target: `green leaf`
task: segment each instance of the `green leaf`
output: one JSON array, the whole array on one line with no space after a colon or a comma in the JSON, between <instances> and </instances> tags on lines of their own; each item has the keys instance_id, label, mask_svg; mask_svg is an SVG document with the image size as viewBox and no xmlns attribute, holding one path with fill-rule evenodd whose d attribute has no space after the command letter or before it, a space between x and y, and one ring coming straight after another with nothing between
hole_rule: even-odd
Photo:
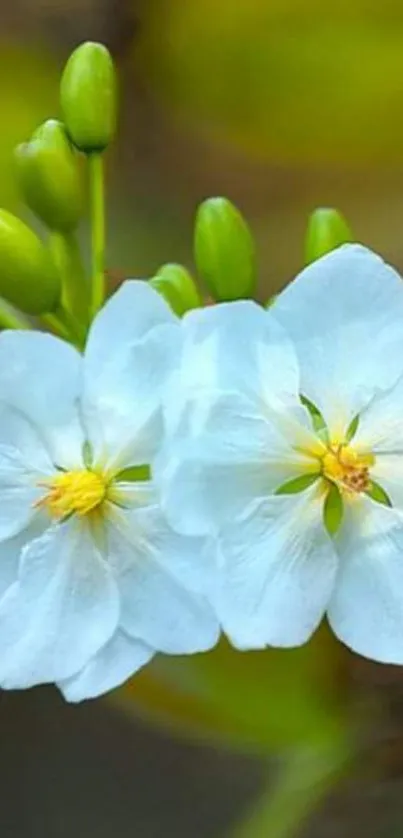
<instances>
[{"instance_id":1,"label":"green leaf","mask_svg":"<svg viewBox=\"0 0 403 838\"><path fill-rule=\"evenodd\" d=\"M336 484L331 484L324 504L323 515L324 523L329 535L334 536L338 531L341 525L344 511L342 496Z\"/></svg>"}]
</instances>

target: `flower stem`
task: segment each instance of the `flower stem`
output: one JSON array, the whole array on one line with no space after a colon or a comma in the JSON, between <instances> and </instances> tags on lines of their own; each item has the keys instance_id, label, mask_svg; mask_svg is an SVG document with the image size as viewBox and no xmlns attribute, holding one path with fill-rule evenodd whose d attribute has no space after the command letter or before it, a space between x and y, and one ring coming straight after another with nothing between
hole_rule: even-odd
<instances>
[{"instance_id":1,"label":"flower stem","mask_svg":"<svg viewBox=\"0 0 403 838\"><path fill-rule=\"evenodd\" d=\"M55 261L62 279L62 298L63 308L83 323L88 323L89 315L88 309L89 305L89 293L79 247L74 233L53 233L50 242Z\"/></svg>"},{"instance_id":2,"label":"flower stem","mask_svg":"<svg viewBox=\"0 0 403 838\"><path fill-rule=\"evenodd\" d=\"M53 333L67 341L72 342L81 351L84 347L85 343L86 331L82 324L77 321L71 314L64 309L60 307L57 311L41 315L40 319L43 324L51 329Z\"/></svg>"},{"instance_id":3,"label":"flower stem","mask_svg":"<svg viewBox=\"0 0 403 838\"><path fill-rule=\"evenodd\" d=\"M1 303L0 306L0 329L11 329L26 330L31 328L30 322L23 316L15 312L5 304Z\"/></svg>"},{"instance_id":4,"label":"flower stem","mask_svg":"<svg viewBox=\"0 0 403 838\"><path fill-rule=\"evenodd\" d=\"M93 317L102 305L105 297L105 267L104 263L105 255L105 204L103 159L101 153L93 152L88 156L90 177L91 213L91 245L92 261L91 284L91 313Z\"/></svg>"},{"instance_id":5,"label":"flower stem","mask_svg":"<svg viewBox=\"0 0 403 838\"><path fill-rule=\"evenodd\" d=\"M328 744L301 748L290 755L276 784L271 781L269 787L262 795L255 807L243 823L237 826L230 834L230 838L289 838L297 834L305 818L311 814L337 781L345 769L349 755L346 749L346 743L339 740Z\"/></svg>"}]
</instances>

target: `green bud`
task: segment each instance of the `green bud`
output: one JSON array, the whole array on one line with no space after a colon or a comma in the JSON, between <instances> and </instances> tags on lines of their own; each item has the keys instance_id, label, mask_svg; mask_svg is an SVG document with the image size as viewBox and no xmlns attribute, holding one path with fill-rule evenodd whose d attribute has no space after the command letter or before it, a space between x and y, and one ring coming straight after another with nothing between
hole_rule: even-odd
<instances>
[{"instance_id":1,"label":"green bud","mask_svg":"<svg viewBox=\"0 0 403 838\"><path fill-rule=\"evenodd\" d=\"M45 246L32 230L16 217L4 210L0 210L0 296L28 314L37 315L54 310L59 303L61 291L60 280L51 256Z\"/></svg>"},{"instance_id":2,"label":"green bud","mask_svg":"<svg viewBox=\"0 0 403 838\"><path fill-rule=\"evenodd\" d=\"M166 264L159 269L155 277L150 280L150 284L163 296L171 308L178 316L182 316L189 310L200 307L202 303L197 287L190 273L182 266L178 264Z\"/></svg>"},{"instance_id":3,"label":"green bud","mask_svg":"<svg viewBox=\"0 0 403 838\"><path fill-rule=\"evenodd\" d=\"M50 119L37 130L30 141L17 147L15 154L18 180L24 200L29 207L50 229L64 233L70 232L77 226L82 213L83 199L77 154L72 147L68 139L63 126L59 121Z\"/></svg>"},{"instance_id":4,"label":"green bud","mask_svg":"<svg viewBox=\"0 0 403 838\"><path fill-rule=\"evenodd\" d=\"M198 208L195 226L195 259L198 270L214 299L220 301L228 301L253 297L256 287L256 264L254 243L249 227L236 207L228 199L217 197L204 201Z\"/></svg>"},{"instance_id":5,"label":"green bud","mask_svg":"<svg viewBox=\"0 0 403 838\"><path fill-rule=\"evenodd\" d=\"M305 242L305 263L309 264L343 244L348 243L353 241L352 234L343 216L336 209L330 208L318 208L311 214L308 224Z\"/></svg>"},{"instance_id":6,"label":"green bud","mask_svg":"<svg viewBox=\"0 0 403 838\"><path fill-rule=\"evenodd\" d=\"M117 90L115 67L108 49L102 44L91 42L84 42L73 52L68 60L63 73L60 90L62 112L67 131L73 142L79 149L86 153L103 151L113 138L116 126Z\"/></svg>"}]
</instances>

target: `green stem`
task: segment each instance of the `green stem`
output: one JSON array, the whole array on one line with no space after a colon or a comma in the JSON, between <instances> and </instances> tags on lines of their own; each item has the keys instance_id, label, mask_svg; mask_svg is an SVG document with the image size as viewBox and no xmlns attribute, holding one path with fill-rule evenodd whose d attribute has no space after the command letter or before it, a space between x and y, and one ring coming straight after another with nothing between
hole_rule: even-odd
<instances>
[{"instance_id":1,"label":"green stem","mask_svg":"<svg viewBox=\"0 0 403 838\"><path fill-rule=\"evenodd\" d=\"M0 329L11 329L26 330L31 328L31 325L27 319L7 307L3 304L0 304Z\"/></svg>"},{"instance_id":2,"label":"green stem","mask_svg":"<svg viewBox=\"0 0 403 838\"><path fill-rule=\"evenodd\" d=\"M89 297L85 274L79 247L74 233L67 233L63 234L54 232L51 237L50 243L54 258L62 279L62 300L63 308L83 323L88 323L89 315Z\"/></svg>"},{"instance_id":3,"label":"green stem","mask_svg":"<svg viewBox=\"0 0 403 838\"><path fill-rule=\"evenodd\" d=\"M245 821L231 832L231 838L290 838L298 833L302 823L308 815L312 813L340 777L347 764L349 755L346 749L346 743L339 740L330 744L307 747L294 752L288 759L276 783L271 782L268 789L263 793L257 804Z\"/></svg>"},{"instance_id":4,"label":"green stem","mask_svg":"<svg viewBox=\"0 0 403 838\"><path fill-rule=\"evenodd\" d=\"M89 157L91 208L91 241L92 263L91 290L91 312L93 317L102 305L105 297L105 205L103 159L101 153L93 152Z\"/></svg>"},{"instance_id":5,"label":"green stem","mask_svg":"<svg viewBox=\"0 0 403 838\"><path fill-rule=\"evenodd\" d=\"M80 351L85 347L86 332L85 327L74 318L71 314L61 307L56 311L51 313L43 314L40 318L41 322L49 328L58 336L74 344Z\"/></svg>"}]
</instances>

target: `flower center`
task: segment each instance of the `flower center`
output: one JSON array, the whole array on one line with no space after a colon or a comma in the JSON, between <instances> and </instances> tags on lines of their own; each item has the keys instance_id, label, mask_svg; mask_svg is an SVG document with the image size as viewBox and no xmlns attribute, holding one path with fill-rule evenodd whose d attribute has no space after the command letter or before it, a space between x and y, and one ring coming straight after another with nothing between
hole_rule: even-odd
<instances>
[{"instance_id":1,"label":"flower center","mask_svg":"<svg viewBox=\"0 0 403 838\"><path fill-rule=\"evenodd\" d=\"M107 489L107 483L104 476L96 472L85 469L60 473L53 477L43 481L39 484L47 489L46 494L37 502L36 506L46 508L52 517L63 518L71 514L86 515L100 506L106 497Z\"/></svg>"},{"instance_id":2,"label":"flower center","mask_svg":"<svg viewBox=\"0 0 403 838\"><path fill-rule=\"evenodd\" d=\"M371 485L371 480L369 472L369 467L374 464L374 456L371 454L359 454L350 446L346 444L330 444L326 452L322 458L322 471L324 476L330 480L341 485L341 487L351 492L365 492L369 490Z\"/></svg>"}]
</instances>

